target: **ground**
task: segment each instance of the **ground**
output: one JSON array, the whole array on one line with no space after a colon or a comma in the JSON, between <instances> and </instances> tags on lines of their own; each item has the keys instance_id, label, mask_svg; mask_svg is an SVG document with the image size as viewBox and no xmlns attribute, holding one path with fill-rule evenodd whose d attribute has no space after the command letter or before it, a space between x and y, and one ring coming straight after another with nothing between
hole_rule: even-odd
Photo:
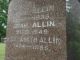
<instances>
[{"instance_id":1,"label":"ground","mask_svg":"<svg viewBox=\"0 0 80 60\"><path fill-rule=\"evenodd\" d=\"M4 43L0 43L0 60L4 60L5 54L5 44Z\"/></svg>"}]
</instances>

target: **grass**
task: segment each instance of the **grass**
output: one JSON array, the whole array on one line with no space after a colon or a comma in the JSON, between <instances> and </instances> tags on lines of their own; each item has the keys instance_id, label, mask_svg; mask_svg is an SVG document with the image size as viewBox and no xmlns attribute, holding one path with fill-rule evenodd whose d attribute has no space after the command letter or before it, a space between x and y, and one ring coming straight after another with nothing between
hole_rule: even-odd
<instances>
[{"instance_id":1,"label":"grass","mask_svg":"<svg viewBox=\"0 0 80 60\"><path fill-rule=\"evenodd\" d=\"M5 44L4 43L0 43L0 60L4 60L5 54Z\"/></svg>"}]
</instances>

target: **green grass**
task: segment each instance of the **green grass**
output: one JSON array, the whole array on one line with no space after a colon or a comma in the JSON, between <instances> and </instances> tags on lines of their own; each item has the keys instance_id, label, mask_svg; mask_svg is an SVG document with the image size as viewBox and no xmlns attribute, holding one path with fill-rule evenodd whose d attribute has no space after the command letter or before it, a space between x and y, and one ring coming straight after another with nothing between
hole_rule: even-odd
<instances>
[{"instance_id":1,"label":"green grass","mask_svg":"<svg viewBox=\"0 0 80 60\"><path fill-rule=\"evenodd\" d=\"M4 43L0 43L0 60L4 60L5 54L5 44Z\"/></svg>"}]
</instances>

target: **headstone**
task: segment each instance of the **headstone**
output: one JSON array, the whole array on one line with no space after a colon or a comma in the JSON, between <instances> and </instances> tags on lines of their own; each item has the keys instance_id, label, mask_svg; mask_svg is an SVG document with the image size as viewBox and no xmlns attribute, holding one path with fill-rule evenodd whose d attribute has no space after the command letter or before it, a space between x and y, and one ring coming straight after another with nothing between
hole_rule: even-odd
<instances>
[{"instance_id":1,"label":"headstone","mask_svg":"<svg viewBox=\"0 0 80 60\"><path fill-rule=\"evenodd\" d=\"M66 6L65 0L12 0L9 6L8 17L8 24L7 22L8 27L7 32L6 49L6 55L5 60L67 60L66 47L66 8L65 4Z\"/></svg>"}]
</instances>

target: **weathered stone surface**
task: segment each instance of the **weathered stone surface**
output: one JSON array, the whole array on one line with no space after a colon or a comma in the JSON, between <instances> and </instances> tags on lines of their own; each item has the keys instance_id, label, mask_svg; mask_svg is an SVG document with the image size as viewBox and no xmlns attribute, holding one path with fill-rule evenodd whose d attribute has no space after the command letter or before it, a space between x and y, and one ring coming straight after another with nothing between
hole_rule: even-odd
<instances>
[{"instance_id":1,"label":"weathered stone surface","mask_svg":"<svg viewBox=\"0 0 80 60\"><path fill-rule=\"evenodd\" d=\"M12 0L9 6L8 17L8 27L7 32L6 49L6 56L5 60L67 60L66 51L66 14L65 9L66 11L65 6L65 0Z\"/></svg>"}]
</instances>

